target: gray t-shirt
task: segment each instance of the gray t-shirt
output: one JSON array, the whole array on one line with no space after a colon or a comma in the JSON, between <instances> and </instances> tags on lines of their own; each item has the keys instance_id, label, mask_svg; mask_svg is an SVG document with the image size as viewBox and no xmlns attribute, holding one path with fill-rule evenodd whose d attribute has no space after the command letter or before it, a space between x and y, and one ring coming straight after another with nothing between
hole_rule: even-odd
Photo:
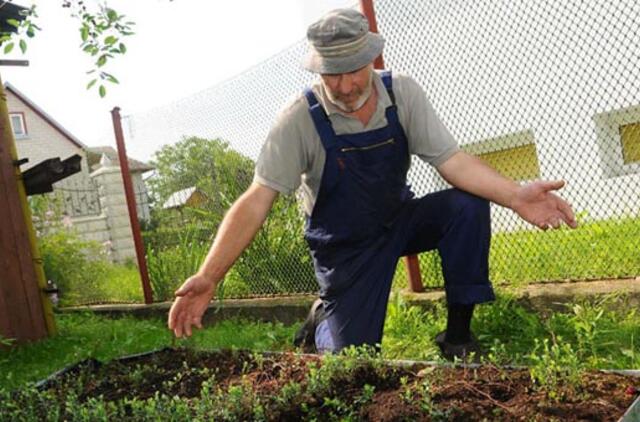
<instances>
[{"instance_id":1,"label":"gray t-shirt","mask_svg":"<svg viewBox=\"0 0 640 422\"><path fill-rule=\"evenodd\" d=\"M254 181L286 195L301 187L304 211L310 216L319 190L325 161L325 152L308 110L308 104L303 93L286 104L280 112L263 145L255 168ZM458 151L458 145L436 114L420 85L409 76L393 73L392 85L398 109L399 119L408 139L409 152L416 155L426 162L434 166L440 165ZM347 116L328 100L320 79L316 80L312 87L314 94L327 113L336 134L357 133L376 129L387 125L385 110L392 102L378 73L374 72L373 79L378 95L377 107L372 117L365 127L356 117Z\"/></svg>"}]
</instances>

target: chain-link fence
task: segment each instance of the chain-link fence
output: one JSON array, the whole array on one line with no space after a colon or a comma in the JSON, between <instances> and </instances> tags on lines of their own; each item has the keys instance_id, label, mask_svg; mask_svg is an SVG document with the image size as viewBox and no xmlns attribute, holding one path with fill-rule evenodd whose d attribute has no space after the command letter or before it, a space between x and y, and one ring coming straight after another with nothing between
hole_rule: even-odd
<instances>
[{"instance_id":1,"label":"chain-link fence","mask_svg":"<svg viewBox=\"0 0 640 422\"><path fill-rule=\"evenodd\" d=\"M640 274L640 115L640 3L634 0L609 2L592 0L556 1L404 1L380 0L375 3L379 30L387 40L384 57L387 68L413 76L423 87L441 118L465 151L480 156L500 172L522 182L537 179L562 179L568 182L561 195L570 201L581 223L580 229L540 232L518 219L511 211L495 206L492 210L493 235L490 263L491 278L496 283L628 277ZM152 145L168 145L156 157L158 174L149 181L155 200L151 220L145 229L152 283L161 297L202 260L225 210L250 182L253 163L279 108L311 82L313 76L299 66L307 45L303 39L290 48L229 81L180 101L126 118L128 151L134 156ZM308 253L302 239L302 216L293 198L281 198L252 247L242 257L226 279L227 295L237 296L310 292L317 290ZM434 170L414 158L409 177L412 188L418 196L447 187ZM429 253L420 256L423 278L429 287L443 284L437 255ZM406 284L401 266L395 285ZM173 196L180 190L184 197Z\"/></svg>"}]
</instances>

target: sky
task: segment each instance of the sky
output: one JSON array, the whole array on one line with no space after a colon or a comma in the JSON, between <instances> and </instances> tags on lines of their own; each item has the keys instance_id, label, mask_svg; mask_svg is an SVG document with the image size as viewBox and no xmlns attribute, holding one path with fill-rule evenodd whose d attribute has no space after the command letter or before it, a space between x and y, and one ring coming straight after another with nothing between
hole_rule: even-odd
<instances>
[{"instance_id":1,"label":"sky","mask_svg":"<svg viewBox=\"0 0 640 422\"><path fill-rule=\"evenodd\" d=\"M11 83L87 146L115 145L110 112L116 106L120 107L122 115L132 114L163 105L218 84L265 60L303 38L307 27L325 12L334 8L354 5L356 0L242 0L222 1L198 0L106 0L107 4L134 21L136 34L126 39L127 53L105 69L119 79L120 85L107 84L107 96L101 99L95 90L85 90L90 77L85 73L92 68L90 57L80 49L79 24L62 5L62 0L13 0L24 7L36 4L39 17L36 22L42 29L29 43L27 53L22 55L17 48L4 59L27 59L31 64L27 67L1 67L0 72L3 81ZM90 7L95 7L95 0L86 0Z\"/></svg>"}]
</instances>

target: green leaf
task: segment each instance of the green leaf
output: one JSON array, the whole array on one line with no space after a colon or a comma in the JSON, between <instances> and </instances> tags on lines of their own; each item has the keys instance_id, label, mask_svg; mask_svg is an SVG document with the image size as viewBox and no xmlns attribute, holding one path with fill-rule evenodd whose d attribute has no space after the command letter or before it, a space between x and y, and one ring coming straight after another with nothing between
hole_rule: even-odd
<instances>
[{"instance_id":1,"label":"green leaf","mask_svg":"<svg viewBox=\"0 0 640 422\"><path fill-rule=\"evenodd\" d=\"M120 42L119 47L120 53L125 54L127 50L125 44L121 43Z\"/></svg>"},{"instance_id":2,"label":"green leaf","mask_svg":"<svg viewBox=\"0 0 640 422\"><path fill-rule=\"evenodd\" d=\"M118 40L116 36L110 35L105 38L105 44L109 46L115 44Z\"/></svg>"},{"instance_id":3,"label":"green leaf","mask_svg":"<svg viewBox=\"0 0 640 422\"><path fill-rule=\"evenodd\" d=\"M96 65L99 67L101 67L105 65L107 60L107 56L105 55L101 55L96 62Z\"/></svg>"},{"instance_id":4,"label":"green leaf","mask_svg":"<svg viewBox=\"0 0 640 422\"><path fill-rule=\"evenodd\" d=\"M26 52L27 48L27 44L25 40L24 39L20 39L19 44L20 49L23 54Z\"/></svg>"},{"instance_id":5,"label":"green leaf","mask_svg":"<svg viewBox=\"0 0 640 422\"><path fill-rule=\"evenodd\" d=\"M107 16L110 21L114 21L118 19L118 15L116 11L112 9L107 9Z\"/></svg>"},{"instance_id":6,"label":"green leaf","mask_svg":"<svg viewBox=\"0 0 640 422\"><path fill-rule=\"evenodd\" d=\"M86 42L88 38L89 33L89 29L87 26L83 25L80 29L81 38L83 42Z\"/></svg>"},{"instance_id":7,"label":"green leaf","mask_svg":"<svg viewBox=\"0 0 640 422\"><path fill-rule=\"evenodd\" d=\"M12 26L16 28L18 28L20 27L20 23L18 20L10 18L11 19L6 19L6 23L7 23Z\"/></svg>"},{"instance_id":8,"label":"green leaf","mask_svg":"<svg viewBox=\"0 0 640 422\"><path fill-rule=\"evenodd\" d=\"M106 89L104 85L100 85L99 90L99 94L102 99L106 94Z\"/></svg>"},{"instance_id":9,"label":"green leaf","mask_svg":"<svg viewBox=\"0 0 640 422\"><path fill-rule=\"evenodd\" d=\"M6 44L4 48L4 54L8 54L9 53L13 50L14 46L14 44L15 43L11 42L7 44Z\"/></svg>"},{"instance_id":10,"label":"green leaf","mask_svg":"<svg viewBox=\"0 0 640 422\"><path fill-rule=\"evenodd\" d=\"M115 84L119 84L119 80L112 75L107 73L104 73L105 78L111 82Z\"/></svg>"},{"instance_id":11,"label":"green leaf","mask_svg":"<svg viewBox=\"0 0 640 422\"><path fill-rule=\"evenodd\" d=\"M86 89L89 90L97 81L97 79L93 78L95 79L93 79L87 84Z\"/></svg>"}]
</instances>

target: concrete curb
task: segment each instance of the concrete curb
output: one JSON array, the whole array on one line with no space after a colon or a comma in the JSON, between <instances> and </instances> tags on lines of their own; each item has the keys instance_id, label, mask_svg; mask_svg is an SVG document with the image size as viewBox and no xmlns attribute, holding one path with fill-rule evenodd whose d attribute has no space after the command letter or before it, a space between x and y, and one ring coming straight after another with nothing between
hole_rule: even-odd
<instances>
[{"instance_id":1,"label":"concrete curb","mask_svg":"<svg viewBox=\"0 0 640 422\"><path fill-rule=\"evenodd\" d=\"M540 312L561 311L567 309L565 305L579 299L595 299L604 295L618 293L626 294L630 305L640 307L640 277L635 278L572 282L545 283L533 284L518 288L498 286L497 290L514 296L524 306ZM297 295L297 296L244 299L226 299L221 302L212 302L203 319L203 324L211 324L221 320L236 317L262 321L277 321L286 324L296 323L304 319L316 296L312 295ZM116 317L124 314L142 318L166 318L172 302L162 302L149 305L137 304L98 305L62 308L58 312L85 312L89 311L99 314ZM444 300L445 294L443 290L432 290L424 293L401 292L402 298L411 305L429 308L436 302Z\"/></svg>"}]
</instances>

